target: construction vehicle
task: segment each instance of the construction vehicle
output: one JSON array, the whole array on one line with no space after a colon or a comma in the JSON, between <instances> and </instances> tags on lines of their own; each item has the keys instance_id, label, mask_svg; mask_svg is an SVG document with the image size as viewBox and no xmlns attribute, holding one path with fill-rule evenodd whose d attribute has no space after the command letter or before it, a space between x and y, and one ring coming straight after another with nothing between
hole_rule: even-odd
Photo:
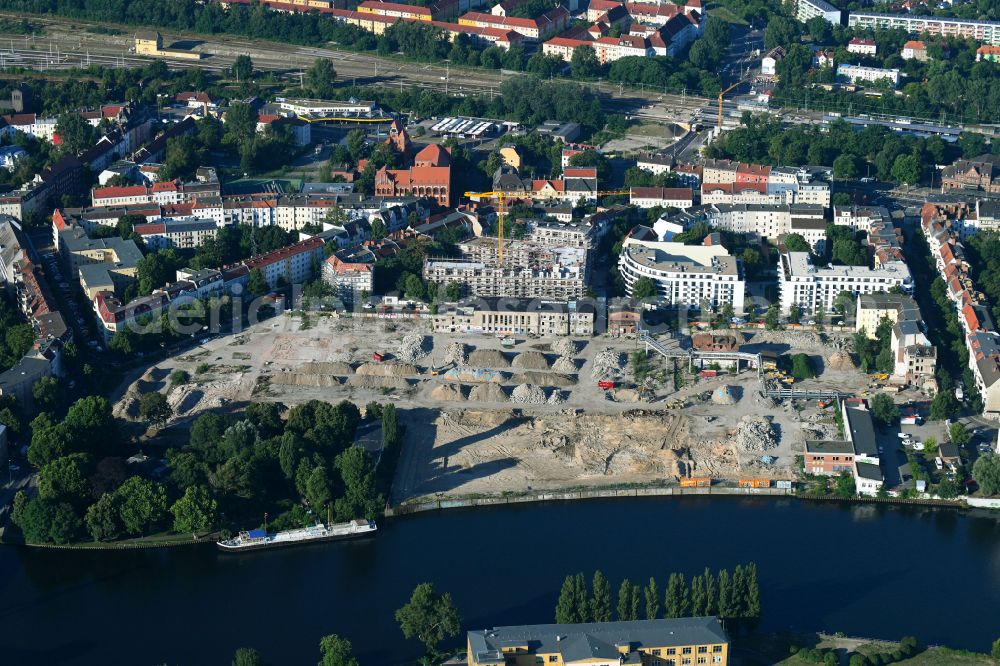
<instances>
[{"instance_id":1,"label":"construction vehicle","mask_svg":"<svg viewBox=\"0 0 1000 666\"><path fill-rule=\"evenodd\" d=\"M499 265L503 263L505 243L504 242L504 219L506 215L505 199L518 194L514 193L508 193L500 191L491 191L489 192L465 192L464 196L471 199L496 199L498 204L497 211L497 261ZM593 196L630 195L630 190L618 190L614 191L595 191Z\"/></svg>"},{"instance_id":2,"label":"construction vehicle","mask_svg":"<svg viewBox=\"0 0 1000 666\"><path fill-rule=\"evenodd\" d=\"M875 373L873 376L874 379L878 381L884 381L888 380L889 376L887 373Z\"/></svg>"},{"instance_id":3,"label":"construction vehicle","mask_svg":"<svg viewBox=\"0 0 1000 666\"><path fill-rule=\"evenodd\" d=\"M722 114L722 107L724 95L745 82L742 78L740 80L721 91L718 96L718 108L717 127L721 132L723 119Z\"/></svg>"},{"instance_id":4,"label":"construction vehicle","mask_svg":"<svg viewBox=\"0 0 1000 666\"><path fill-rule=\"evenodd\" d=\"M429 373L433 376L437 376L445 372L454 367L455 363L448 363L441 366L434 367L432 366Z\"/></svg>"}]
</instances>

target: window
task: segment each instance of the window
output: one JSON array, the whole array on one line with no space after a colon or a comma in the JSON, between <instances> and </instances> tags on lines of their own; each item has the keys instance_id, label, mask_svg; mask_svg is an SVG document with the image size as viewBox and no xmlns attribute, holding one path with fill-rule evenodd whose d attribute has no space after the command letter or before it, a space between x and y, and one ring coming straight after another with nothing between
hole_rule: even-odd
<instances>
[{"instance_id":1,"label":"window","mask_svg":"<svg viewBox=\"0 0 1000 666\"><path fill-rule=\"evenodd\" d=\"M690 647L684 647L682 650L682 654L691 654L692 652L692 648Z\"/></svg>"},{"instance_id":2,"label":"window","mask_svg":"<svg viewBox=\"0 0 1000 666\"><path fill-rule=\"evenodd\" d=\"M704 654L708 652L708 650L707 646L699 646L697 649L698 654Z\"/></svg>"},{"instance_id":3,"label":"window","mask_svg":"<svg viewBox=\"0 0 1000 666\"><path fill-rule=\"evenodd\" d=\"M540 656L536 656L535 659L535 663L538 664L544 664L544 657Z\"/></svg>"},{"instance_id":4,"label":"window","mask_svg":"<svg viewBox=\"0 0 1000 666\"><path fill-rule=\"evenodd\" d=\"M713 656L713 663L717 664L722 663L722 657L718 655L714 655L716 656Z\"/></svg>"},{"instance_id":5,"label":"window","mask_svg":"<svg viewBox=\"0 0 1000 666\"><path fill-rule=\"evenodd\" d=\"M676 648L667 648L666 654L669 655L675 655L676 653Z\"/></svg>"},{"instance_id":6,"label":"window","mask_svg":"<svg viewBox=\"0 0 1000 666\"><path fill-rule=\"evenodd\" d=\"M722 645L714 645L712 648L712 652L715 653L720 653L724 650Z\"/></svg>"},{"instance_id":7,"label":"window","mask_svg":"<svg viewBox=\"0 0 1000 666\"><path fill-rule=\"evenodd\" d=\"M550 655L549 658L549 662L557 662L558 660L558 656L556 655Z\"/></svg>"},{"instance_id":8,"label":"window","mask_svg":"<svg viewBox=\"0 0 1000 666\"><path fill-rule=\"evenodd\" d=\"M691 659L689 658L686 658L682 659L682 664L683 666L687 666L691 664Z\"/></svg>"},{"instance_id":9,"label":"window","mask_svg":"<svg viewBox=\"0 0 1000 666\"><path fill-rule=\"evenodd\" d=\"M700 664L706 664L707 660L707 658L705 657L698 657L697 659L697 663Z\"/></svg>"}]
</instances>

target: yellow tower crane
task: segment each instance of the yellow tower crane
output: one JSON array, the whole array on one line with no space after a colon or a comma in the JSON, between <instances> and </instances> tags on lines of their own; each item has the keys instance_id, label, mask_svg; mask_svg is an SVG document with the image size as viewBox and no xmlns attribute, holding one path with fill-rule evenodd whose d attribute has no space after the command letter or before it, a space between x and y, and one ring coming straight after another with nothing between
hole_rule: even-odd
<instances>
[{"instance_id":1,"label":"yellow tower crane","mask_svg":"<svg viewBox=\"0 0 1000 666\"><path fill-rule=\"evenodd\" d=\"M498 264L502 264L504 255L504 218L506 214L505 203L505 199L519 193L507 193L500 191L492 191L488 192L465 192L464 196L471 199L481 200L482 199L497 199L498 204L497 213L498 224L497 225L497 240ZM630 190L616 190L614 191L599 191L592 193L596 196L625 195L630 195Z\"/></svg>"},{"instance_id":2,"label":"yellow tower crane","mask_svg":"<svg viewBox=\"0 0 1000 666\"><path fill-rule=\"evenodd\" d=\"M722 107L724 95L740 85L745 81L741 79L719 93L718 98L718 107L717 126L720 131L722 127Z\"/></svg>"}]
</instances>

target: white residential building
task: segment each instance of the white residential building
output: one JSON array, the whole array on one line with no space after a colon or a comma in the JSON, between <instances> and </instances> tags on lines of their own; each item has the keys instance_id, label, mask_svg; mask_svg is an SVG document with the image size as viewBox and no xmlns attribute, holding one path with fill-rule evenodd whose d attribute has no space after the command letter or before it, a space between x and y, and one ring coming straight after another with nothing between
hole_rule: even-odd
<instances>
[{"instance_id":1,"label":"white residential building","mask_svg":"<svg viewBox=\"0 0 1000 666\"><path fill-rule=\"evenodd\" d=\"M837 67L837 75L854 83L861 82L868 83L872 83L883 80L888 80L894 88L899 85L900 77L900 71L894 68L890 69L863 66L858 64L853 65L849 64L842 64Z\"/></svg>"},{"instance_id":2,"label":"white residential building","mask_svg":"<svg viewBox=\"0 0 1000 666\"><path fill-rule=\"evenodd\" d=\"M619 269L629 294L637 280L644 277L651 279L656 286L658 297L671 304L700 308L704 302L714 309L730 304L736 312L742 312L745 294L745 283L739 262L722 245L686 245L682 243L637 239L641 231L651 232L643 227L636 227L625 240L619 260Z\"/></svg>"},{"instance_id":3,"label":"white residential building","mask_svg":"<svg viewBox=\"0 0 1000 666\"><path fill-rule=\"evenodd\" d=\"M912 34L926 33L939 36L963 38L970 38L984 44L1000 45L1000 22L992 21L946 17L937 17L906 14L894 14L852 11L849 16L848 27L857 29L880 30L902 29Z\"/></svg>"},{"instance_id":4,"label":"white residential building","mask_svg":"<svg viewBox=\"0 0 1000 666\"><path fill-rule=\"evenodd\" d=\"M876 55L877 51L877 45L875 41L869 38L855 37L850 40L846 50L851 53L866 55Z\"/></svg>"},{"instance_id":5,"label":"white residential building","mask_svg":"<svg viewBox=\"0 0 1000 666\"><path fill-rule=\"evenodd\" d=\"M913 284L909 269L903 261L890 262L874 269L864 266L837 266L817 267L810 262L809 252L785 252L779 256L779 280L780 304L783 312L788 312L792 305L798 306L803 314L813 314L821 303L827 313L833 312L836 296L845 291L854 295L887 292L896 286L907 293L912 292Z\"/></svg>"},{"instance_id":6,"label":"white residential building","mask_svg":"<svg viewBox=\"0 0 1000 666\"><path fill-rule=\"evenodd\" d=\"M244 264L250 271L260 269L271 290L278 287L280 282L290 285L303 283L312 278L314 268L319 269L324 259L324 241L320 238L314 237L274 251L248 259Z\"/></svg>"},{"instance_id":7,"label":"white residential building","mask_svg":"<svg viewBox=\"0 0 1000 666\"><path fill-rule=\"evenodd\" d=\"M823 0L798 0L796 7L796 19L802 22L805 22L814 17L820 17L832 24L839 25L842 19L842 11L833 5Z\"/></svg>"}]
</instances>

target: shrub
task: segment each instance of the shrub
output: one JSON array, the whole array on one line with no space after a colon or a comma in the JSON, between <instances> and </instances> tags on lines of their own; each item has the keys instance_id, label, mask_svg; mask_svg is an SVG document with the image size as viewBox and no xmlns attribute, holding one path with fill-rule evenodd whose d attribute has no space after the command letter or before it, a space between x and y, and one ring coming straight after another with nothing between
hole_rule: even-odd
<instances>
[{"instance_id":1,"label":"shrub","mask_svg":"<svg viewBox=\"0 0 1000 666\"><path fill-rule=\"evenodd\" d=\"M190 376L188 372L179 369L174 371L170 374L169 379L171 386L175 386L185 384L190 381Z\"/></svg>"}]
</instances>

